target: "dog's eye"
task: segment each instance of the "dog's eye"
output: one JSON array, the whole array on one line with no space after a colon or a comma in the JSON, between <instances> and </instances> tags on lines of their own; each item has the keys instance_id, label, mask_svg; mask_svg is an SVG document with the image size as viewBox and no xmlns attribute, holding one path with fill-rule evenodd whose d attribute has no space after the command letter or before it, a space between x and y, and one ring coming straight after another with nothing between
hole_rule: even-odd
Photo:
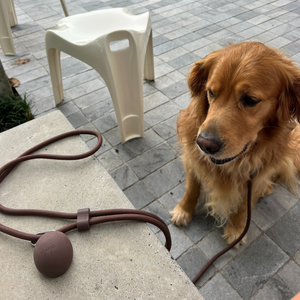
<instances>
[{"instance_id":1,"label":"dog's eye","mask_svg":"<svg viewBox=\"0 0 300 300\"><path fill-rule=\"evenodd\" d=\"M208 93L211 98L215 97L214 96L213 92L210 90L208 90Z\"/></svg>"},{"instance_id":2,"label":"dog's eye","mask_svg":"<svg viewBox=\"0 0 300 300\"><path fill-rule=\"evenodd\" d=\"M241 99L241 101L244 107L253 107L255 106L260 102L262 101L259 99L254 98L247 95L244 95Z\"/></svg>"}]
</instances>

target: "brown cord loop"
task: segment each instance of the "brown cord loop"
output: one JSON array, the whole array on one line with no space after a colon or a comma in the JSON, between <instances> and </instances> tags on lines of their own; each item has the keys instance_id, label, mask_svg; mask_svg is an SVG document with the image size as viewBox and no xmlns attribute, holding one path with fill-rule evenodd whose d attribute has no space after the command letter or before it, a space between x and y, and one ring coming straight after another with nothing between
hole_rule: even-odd
<instances>
[{"instance_id":1,"label":"brown cord loop","mask_svg":"<svg viewBox=\"0 0 300 300\"><path fill-rule=\"evenodd\" d=\"M4 180L7 175L21 162L33 159L41 158L46 159L69 160L76 160L85 158L95 153L100 147L102 143L102 137L100 133L92 130L75 130L70 132L64 133L47 140L33 147L25 152L16 159L8 163L0 168L0 183ZM77 213L67 213L30 209L18 209L8 208L0 204L0 213L11 215L26 216L41 216L53 218L74 219L80 218L77 221L57 230L64 233L77 228L79 231L86 230L93 225L108 222L117 221L132 220L142 222L147 222L153 224L161 229L165 236L166 240L166 247L170 252L171 246L171 238L169 230L165 223L160 218L153 214L147 212L131 209L118 209L94 211L87 213L88 208ZM81 134L90 134L95 135L98 139L97 145L92 149L85 153L77 155L62 155L40 154L31 154L34 152L56 141L71 136L78 135ZM15 237L35 242L42 236L40 235L30 234L13 229L0 224L0 232L2 232Z\"/></svg>"},{"instance_id":2,"label":"brown cord loop","mask_svg":"<svg viewBox=\"0 0 300 300\"><path fill-rule=\"evenodd\" d=\"M90 229L90 220L89 222L90 216L90 209L88 208L84 208L86 209L79 209L77 215L77 227L78 231L86 231Z\"/></svg>"},{"instance_id":3,"label":"brown cord loop","mask_svg":"<svg viewBox=\"0 0 300 300\"><path fill-rule=\"evenodd\" d=\"M54 137L28 150L16 159L8 163L0 168L0 184L4 179L19 163L27 160L39 158L65 160L75 160L85 158L95 153L100 147L102 143L102 138L99 132L88 130L75 130ZM88 208L84 209L79 209L77 213L66 213L29 209L14 209L5 207L0 204L0 212L8 215L29 216L41 216L54 218L75 219L78 221L56 230L65 233L76 228L80 231L88 230L92 225L109 222L116 221L132 220L141 222L145 222L153 224L162 230L166 239L165 247L170 251L171 247L171 238L169 230L167 226L160 218L153 214L148 212L131 209L112 209L108 210L92 211ZM39 149L54 142L69 136L77 135L80 134L91 134L97 136L98 142L94 148L86 153L77 155L69 155L31 154ZM213 262L240 242L247 232L249 228L251 219L251 204L252 176L248 183L248 188L247 209L248 213L246 226L240 237L222 251L217 254L207 263L193 280L194 285L196 283ZM35 242L43 235L28 234L5 226L0 223L0 232L22 239Z\"/></svg>"}]
</instances>

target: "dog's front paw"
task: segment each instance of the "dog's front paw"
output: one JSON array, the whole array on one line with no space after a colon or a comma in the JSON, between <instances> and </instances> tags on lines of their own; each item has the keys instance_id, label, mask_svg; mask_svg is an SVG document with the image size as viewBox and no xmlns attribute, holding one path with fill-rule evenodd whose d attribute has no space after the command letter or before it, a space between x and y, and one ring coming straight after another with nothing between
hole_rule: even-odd
<instances>
[{"instance_id":1,"label":"dog's front paw","mask_svg":"<svg viewBox=\"0 0 300 300\"><path fill-rule=\"evenodd\" d=\"M184 211L180 205L177 205L171 213L172 216L171 221L176 225L181 226L179 225L187 226L187 225L190 221L192 217L192 214L185 211L185 209Z\"/></svg>"},{"instance_id":2,"label":"dog's front paw","mask_svg":"<svg viewBox=\"0 0 300 300\"><path fill-rule=\"evenodd\" d=\"M226 240L228 244L230 244L236 240L241 234L245 228L235 227L231 224L228 223L224 229L224 233L222 237ZM235 247L239 247L238 246L246 243L246 234L243 238Z\"/></svg>"}]
</instances>

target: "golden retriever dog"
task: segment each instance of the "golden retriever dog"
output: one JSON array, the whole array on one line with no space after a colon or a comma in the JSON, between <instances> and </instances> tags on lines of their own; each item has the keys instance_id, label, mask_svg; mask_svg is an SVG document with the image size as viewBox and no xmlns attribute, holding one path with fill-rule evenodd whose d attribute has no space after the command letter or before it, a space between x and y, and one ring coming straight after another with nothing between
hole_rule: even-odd
<instances>
[{"instance_id":1,"label":"golden retriever dog","mask_svg":"<svg viewBox=\"0 0 300 300\"><path fill-rule=\"evenodd\" d=\"M191 102L187 109L181 111L177 121L178 142L182 145L182 157L186 174L185 195L172 212L172 222L177 225L187 225L191 218L201 191L205 193L207 211L217 219L221 225L225 225L223 237L230 243L236 239L244 229L247 217L246 204L248 180L254 173L252 193L252 209L259 198L272 193L274 185L281 180L293 193L297 193L300 150L300 138L298 121L300 117L300 70L285 55L258 42L244 42L213 52L194 64L188 75L188 83L191 93Z\"/></svg>"}]
</instances>

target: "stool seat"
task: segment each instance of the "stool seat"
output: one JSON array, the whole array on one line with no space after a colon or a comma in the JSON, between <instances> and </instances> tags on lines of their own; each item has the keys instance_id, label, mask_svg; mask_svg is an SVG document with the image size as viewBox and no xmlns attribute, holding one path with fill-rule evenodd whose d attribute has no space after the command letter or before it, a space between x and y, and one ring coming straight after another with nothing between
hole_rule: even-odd
<instances>
[{"instance_id":1,"label":"stool seat","mask_svg":"<svg viewBox=\"0 0 300 300\"><path fill-rule=\"evenodd\" d=\"M128 9L118 8L90 12L65 18L59 21L52 30L48 30L45 37L46 48L54 95L56 105L63 100L63 92L60 59L60 50L88 64L98 72L104 80L110 92L117 118L122 142L134 138L143 136L144 132L143 109L143 78L154 81L154 71L152 33L150 16L149 12L139 15L133 15Z\"/></svg>"},{"instance_id":2,"label":"stool seat","mask_svg":"<svg viewBox=\"0 0 300 300\"><path fill-rule=\"evenodd\" d=\"M77 15L62 19L55 25L54 29L59 36L69 42L80 45L89 43L100 37L119 30L140 32L143 34L147 29L149 18L149 13L145 13L140 15L132 15L128 9L122 8L120 9L110 9L99 11L94 11Z\"/></svg>"}]
</instances>

